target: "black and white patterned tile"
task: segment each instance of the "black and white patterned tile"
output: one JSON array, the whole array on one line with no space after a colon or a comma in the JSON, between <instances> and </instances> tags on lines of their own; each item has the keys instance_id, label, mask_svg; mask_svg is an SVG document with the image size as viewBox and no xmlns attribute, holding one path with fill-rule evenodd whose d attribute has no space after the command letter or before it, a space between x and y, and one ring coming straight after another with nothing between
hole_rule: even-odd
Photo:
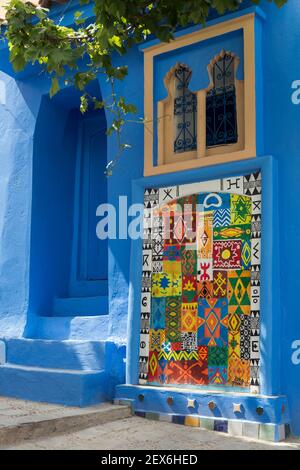
<instances>
[{"instance_id":1,"label":"black and white patterned tile","mask_svg":"<svg viewBox=\"0 0 300 470\"><path fill-rule=\"evenodd\" d=\"M171 186L169 187L159 188L159 205L166 204L170 202L178 197L178 186Z\"/></svg>"},{"instance_id":2,"label":"black and white patterned tile","mask_svg":"<svg viewBox=\"0 0 300 470\"><path fill-rule=\"evenodd\" d=\"M151 310L151 293L149 292L145 292L147 293L142 293L141 298L141 313L146 313L150 314Z\"/></svg>"},{"instance_id":3,"label":"black and white patterned tile","mask_svg":"<svg viewBox=\"0 0 300 470\"><path fill-rule=\"evenodd\" d=\"M142 255L142 268L143 272L147 272L146 271L150 272L150 276L151 275L152 269L152 249L144 249Z\"/></svg>"},{"instance_id":4,"label":"black and white patterned tile","mask_svg":"<svg viewBox=\"0 0 300 470\"><path fill-rule=\"evenodd\" d=\"M258 286L251 286L251 311L260 311L260 287Z\"/></svg>"},{"instance_id":5,"label":"black and white patterned tile","mask_svg":"<svg viewBox=\"0 0 300 470\"><path fill-rule=\"evenodd\" d=\"M261 172L257 172L249 175L245 175L243 179L243 182L244 194L250 196L255 196L259 194L261 194Z\"/></svg>"},{"instance_id":6,"label":"black and white patterned tile","mask_svg":"<svg viewBox=\"0 0 300 470\"><path fill-rule=\"evenodd\" d=\"M243 176L239 176L235 177L230 177L222 179L222 189L220 189L224 192L228 192L238 194L244 194Z\"/></svg>"},{"instance_id":7,"label":"black and white patterned tile","mask_svg":"<svg viewBox=\"0 0 300 470\"><path fill-rule=\"evenodd\" d=\"M251 327L250 316L248 315L240 315L241 324L240 327L240 358L244 360L249 360L250 358L250 345L251 331Z\"/></svg>"},{"instance_id":8,"label":"black and white patterned tile","mask_svg":"<svg viewBox=\"0 0 300 470\"><path fill-rule=\"evenodd\" d=\"M261 259L261 239L259 238L252 238L251 241L251 265L260 265Z\"/></svg>"},{"instance_id":9,"label":"black and white patterned tile","mask_svg":"<svg viewBox=\"0 0 300 470\"><path fill-rule=\"evenodd\" d=\"M141 384L145 384L147 383L148 373L148 357L144 356L140 356L139 359L139 383Z\"/></svg>"},{"instance_id":10,"label":"black and white patterned tile","mask_svg":"<svg viewBox=\"0 0 300 470\"><path fill-rule=\"evenodd\" d=\"M150 188L146 188L144 192L144 208L149 209L150 209L158 205L159 203L159 191L158 189Z\"/></svg>"},{"instance_id":11,"label":"black and white patterned tile","mask_svg":"<svg viewBox=\"0 0 300 470\"><path fill-rule=\"evenodd\" d=\"M251 197L252 201L252 215L261 215L262 211L262 196L260 195L254 195Z\"/></svg>"},{"instance_id":12,"label":"black and white patterned tile","mask_svg":"<svg viewBox=\"0 0 300 470\"><path fill-rule=\"evenodd\" d=\"M260 366L260 362L259 358L257 359L250 359L250 389L252 393L259 393L260 377L259 378ZM252 387L256 387L255 389Z\"/></svg>"}]
</instances>

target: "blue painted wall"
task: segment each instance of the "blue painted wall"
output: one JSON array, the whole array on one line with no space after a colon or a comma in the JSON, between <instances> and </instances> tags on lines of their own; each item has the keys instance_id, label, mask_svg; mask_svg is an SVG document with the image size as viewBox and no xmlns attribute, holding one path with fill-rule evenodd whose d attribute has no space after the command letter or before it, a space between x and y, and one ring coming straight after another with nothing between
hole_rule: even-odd
<instances>
[{"instance_id":1,"label":"blue painted wall","mask_svg":"<svg viewBox=\"0 0 300 470\"><path fill-rule=\"evenodd\" d=\"M297 248L300 226L300 212L299 208L300 192L299 178L300 174L299 158L300 138L299 128L300 122L300 106L294 105L291 99L292 92L291 85L294 80L299 80L300 40L300 29L299 25L300 7L298 0L289 0L288 4L280 11L266 3L264 8L268 18L264 25L262 46L263 52L264 99L265 115L264 125L265 147L266 152L272 154L278 162L279 186L278 197L279 205L280 281L281 317L280 329L281 357L281 382L282 392L287 393L290 403L294 433L300 434L300 402L299 398L300 380L300 365L293 365L291 358L293 352L291 348L292 342L300 337L299 301L296 293L299 291L299 281L298 268L300 260L300 253Z\"/></svg>"},{"instance_id":2,"label":"blue painted wall","mask_svg":"<svg viewBox=\"0 0 300 470\"><path fill-rule=\"evenodd\" d=\"M0 300L1 304L0 325L1 335L22 334L27 319L29 286L29 259L31 199L33 139L36 115L40 100L36 96L36 107L30 106L24 97L22 84L0 71L0 150L1 165L0 178L0 274Z\"/></svg>"},{"instance_id":3,"label":"blue painted wall","mask_svg":"<svg viewBox=\"0 0 300 470\"><path fill-rule=\"evenodd\" d=\"M7 59L7 51L1 45L0 56L0 154L1 163L0 180L0 337L9 336L21 337L28 322L29 297L36 312L42 315L48 312L53 291L63 294L66 289L67 267L58 259L50 260L49 272L45 274L38 257L47 251L48 237L52 236L55 225L61 221L59 214L51 212L51 201L63 200L65 212L71 203L70 190L72 183L71 173L67 172L67 161L72 152L73 140L68 138L70 126L76 128L75 117L67 104L68 112L62 114L63 103L49 103L46 94L49 84L46 79L36 75L34 68L29 68L17 77L13 75ZM279 255L278 259L280 278L274 289L280 296L278 303L280 314L273 327L280 334L280 359L280 371L276 377L278 392L288 395L294 432L300 435L300 403L298 398L300 385L300 365L292 365L292 341L300 339L299 300L297 294L299 287L298 267L300 262L300 253L296 246L300 231L300 215L298 205L300 194L299 176L300 172L299 152L300 144L300 106L292 104L292 82L300 79L299 65L300 61L300 8L298 0L289 0L287 5L280 10L264 0L261 4L266 16L262 29L262 37L257 30L257 59L262 54L258 75L262 80L262 92L257 88L258 106L258 155L273 155L278 165L279 183L278 187L279 243ZM107 336L118 341L127 340L127 318L130 277L130 240L109 240L109 315ZM127 195L130 205L132 181L143 176L143 125L131 123L126 128L123 135L124 141L132 143L133 149L126 151L108 182L108 201L118 207L118 195ZM143 53L134 47L125 57L115 57L116 64L128 64L130 73L123 83L118 84L116 91L138 107L138 116L143 116ZM55 182L57 193L50 198L42 182L54 177L58 170L63 179ZM60 246L51 245L56 253L66 247L66 257L69 256L69 227L65 226L62 234L63 238ZM116 141L110 137L107 148L108 161L114 159L116 151ZM46 207L48 221L31 219L31 211L44 211ZM100 75L99 84L103 98L109 97L110 91L104 79ZM228 49L240 48L240 38L236 35L229 40ZM57 271L61 267L59 277L52 275L52 282L43 285L43 276ZM47 164L39 165L38 157L41 150ZM192 49L183 62L195 61ZM45 235L41 243L34 242L41 232ZM32 183L32 171L40 177ZM66 187L61 181L68 181L68 192ZM157 96L164 96L161 87ZM37 321L37 314L28 323ZM159 74L164 74L164 63ZM108 125L112 116L107 115ZM33 196L41 193L41 198ZM47 148L43 148L45 139Z\"/></svg>"},{"instance_id":4,"label":"blue painted wall","mask_svg":"<svg viewBox=\"0 0 300 470\"><path fill-rule=\"evenodd\" d=\"M113 337L127 339L127 319L130 266L130 239L123 239L109 240L109 313L110 317L109 324L109 332ZM125 151L108 182L108 202L114 206L117 212L124 213L125 209L119 206L119 195L126 195L128 199L128 208L131 203L131 184L133 179L140 177L143 173L143 151L144 129L142 124L129 123L123 133L123 141L131 144L132 148ZM143 55L137 48L133 48L126 56L125 62L128 66L128 77L122 82L117 83L116 90L118 94L123 95L128 102L133 103L137 106L138 112L132 119L143 117L143 94L141 80L143 76ZM115 138L109 138L107 143L108 155L108 161L113 160L118 153ZM104 79L99 77L101 90L103 96L108 96L112 93ZM124 64L124 58L115 57L115 65ZM108 113L106 117L109 127L112 116Z\"/></svg>"}]
</instances>

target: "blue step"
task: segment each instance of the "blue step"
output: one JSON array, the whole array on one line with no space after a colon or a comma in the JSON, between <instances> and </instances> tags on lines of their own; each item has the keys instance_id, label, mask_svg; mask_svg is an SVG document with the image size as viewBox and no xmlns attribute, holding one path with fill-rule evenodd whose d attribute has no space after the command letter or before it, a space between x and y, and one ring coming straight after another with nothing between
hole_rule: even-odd
<instances>
[{"instance_id":1,"label":"blue step","mask_svg":"<svg viewBox=\"0 0 300 470\"><path fill-rule=\"evenodd\" d=\"M102 295L104 296L82 297L56 298L53 303L53 316L91 316L106 315L108 312L108 296Z\"/></svg>"},{"instance_id":2,"label":"blue step","mask_svg":"<svg viewBox=\"0 0 300 470\"><path fill-rule=\"evenodd\" d=\"M40 316L37 322L32 324L30 328L26 333L26 337L32 338L43 339L66 340L68 339L75 340L84 338L90 340L105 340L108 336L108 331L109 319L108 315L102 315L98 316L70 316L66 317L52 316Z\"/></svg>"},{"instance_id":3,"label":"blue step","mask_svg":"<svg viewBox=\"0 0 300 470\"><path fill-rule=\"evenodd\" d=\"M104 341L81 341L75 340L67 341L32 339L18 338L20 339L9 339L5 340L6 346L6 362L18 365L49 368L53 368L77 370L102 370L105 366L105 356L107 343Z\"/></svg>"},{"instance_id":4,"label":"blue step","mask_svg":"<svg viewBox=\"0 0 300 470\"><path fill-rule=\"evenodd\" d=\"M125 360L126 348L124 344L118 344L112 341L65 341L23 338L0 338L5 343L6 355L6 362L0 366L0 395L36 401L63 404L69 406L87 406L113 399L116 385L125 382Z\"/></svg>"},{"instance_id":5,"label":"blue step","mask_svg":"<svg viewBox=\"0 0 300 470\"><path fill-rule=\"evenodd\" d=\"M88 406L106 401L112 398L109 381L109 377L107 372L102 370L98 371L79 370L79 371L63 369L42 368L17 365L8 363L0 367L0 395L34 401L60 404L68 406Z\"/></svg>"}]
</instances>

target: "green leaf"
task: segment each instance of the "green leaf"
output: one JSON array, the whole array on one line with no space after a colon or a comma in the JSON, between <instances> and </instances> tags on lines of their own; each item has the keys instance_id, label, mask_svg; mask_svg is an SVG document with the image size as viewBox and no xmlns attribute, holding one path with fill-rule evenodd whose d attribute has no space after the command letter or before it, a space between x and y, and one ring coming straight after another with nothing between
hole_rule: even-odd
<instances>
[{"instance_id":1,"label":"green leaf","mask_svg":"<svg viewBox=\"0 0 300 470\"><path fill-rule=\"evenodd\" d=\"M110 45L115 46L121 48L123 44L122 41L121 37L116 35L113 35L109 40Z\"/></svg>"},{"instance_id":2,"label":"green leaf","mask_svg":"<svg viewBox=\"0 0 300 470\"><path fill-rule=\"evenodd\" d=\"M74 14L74 18L77 19L78 19L83 15L83 11L76 11Z\"/></svg>"},{"instance_id":3,"label":"green leaf","mask_svg":"<svg viewBox=\"0 0 300 470\"><path fill-rule=\"evenodd\" d=\"M85 23L86 20L87 19L82 17L83 13L83 11L76 11L74 14L74 19L75 23L77 26L82 24Z\"/></svg>"},{"instance_id":4,"label":"green leaf","mask_svg":"<svg viewBox=\"0 0 300 470\"><path fill-rule=\"evenodd\" d=\"M87 112L90 103L96 109L104 109L112 114L112 124L107 130L108 136L117 132L118 142L118 156L113 162L114 166L120 153L128 148L130 144L120 144L120 136L128 115L137 111L134 105L125 101L124 97L118 97L116 82L126 78L128 71L126 66L115 66L113 62L116 50L119 54L124 54L151 35L165 42L172 41L175 30L193 24L204 24L211 10L223 13L229 10L236 10L241 4L241 0L161 0L157 1L141 0L78 0L81 5L92 3L95 16L90 24L84 17L84 9L74 12L74 25L67 27L48 16L48 10L20 0L9 0L6 15L7 22L4 34L8 43L11 64L16 72L23 70L27 63L36 64L51 77L50 97L54 96L60 89L59 78L72 84L83 93L80 99L80 112ZM105 102L89 96L86 91L88 84L102 72L106 75L107 81L111 86L111 95ZM279 7L283 6L288 0L268 0ZM259 4L261 0L251 0L252 4Z\"/></svg>"},{"instance_id":5,"label":"green leaf","mask_svg":"<svg viewBox=\"0 0 300 470\"><path fill-rule=\"evenodd\" d=\"M80 112L83 114L87 111L88 107L88 101L86 95L82 95L80 98Z\"/></svg>"},{"instance_id":6,"label":"green leaf","mask_svg":"<svg viewBox=\"0 0 300 470\"><path fill-rule=\"evenodd\" d=\"M11 60L13 68L15 72L19 72L23 70L26 64L26 62L25 58L23 54L16 54L12 60Z\"/></svg>"},{"instance_id":7,"label":"green leaf","mask_svg":"<svg viewBox=\"0 0 300 470\"><path fill-rule=\"evenodd\" d=\"M93 72L87 71L89 72L79 72L74 75L74 81L75 87L82 91L84 90L88 83L96 78L96 76L94 72Z\"/></svg>"},{"instance_id":8,"label":"green leaf","mask_svg":"<svg viewBox=\"0 0 300 470\"><path fill-rule=\"evenodd\" d=\"M121 96L119 99L117 104L124 114L132 113L136 113L137 111L136 107L132 104L127 104L125 101L124 97Z\"/></svg>"},{"instance_id":9,"label":"green leaf","mask_svg":"<svg viewBox=\"0 0 300 470\"><path fill-rule=\"evenodd\" d=\"M103 109L105 104L104 101L100 101L96 99L94 99L94 109L96 110Z\"/></svg>"},{"instance_id":10,"label":"green leaf","mask_svg":"<svg viewBox=\"0 0 300 470\"><path fill-rule=\"evenodd\" d=\"M53 77L51 83L50 94L50 98L51 98L58 92L60 88L58 79L57 77Z\"/></svg>"}]
</instances>

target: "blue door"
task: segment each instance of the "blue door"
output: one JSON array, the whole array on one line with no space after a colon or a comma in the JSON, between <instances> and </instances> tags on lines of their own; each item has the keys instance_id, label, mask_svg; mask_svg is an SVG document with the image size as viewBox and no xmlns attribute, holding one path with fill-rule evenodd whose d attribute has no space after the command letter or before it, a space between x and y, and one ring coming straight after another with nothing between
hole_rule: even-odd
<instances>
[{"instance_id":1,"label":"blue door","mask_svg":"<svg viewBox=\"0 0 300 470\"><path fill-rule=\"evenodd\" d=\"M107 282L107 274L108 254L107 240L98 240L96 233L97 222L96 211L99 205L107 202L107 180L105 172L107 154L106 147L106 121L104 115L91 113L80 120L78 136L77 166L75 190L75 205L72 278L71 283L71 289L74 295L83 295L92 296L105 294Z\"/></svg>"}]
</instances>

